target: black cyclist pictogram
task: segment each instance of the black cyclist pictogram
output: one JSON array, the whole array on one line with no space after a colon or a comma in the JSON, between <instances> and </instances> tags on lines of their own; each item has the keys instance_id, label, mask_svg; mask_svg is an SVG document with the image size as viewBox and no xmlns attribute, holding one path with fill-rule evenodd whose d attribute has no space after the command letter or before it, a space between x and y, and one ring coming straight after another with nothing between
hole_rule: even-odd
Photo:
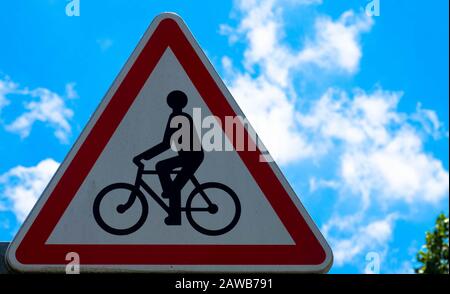
<instances>
[{"instance_id":1,"label":"black cyclist pictogram","mask_svg":"<svg viewBox=\"0 0 450 294\"><path fill-rule=\"evenodd\" d=\"M133 161L137 168L135 184L125 183L114 183L105 187L99 192L94 200L93 209L93 215L98 225L107 232L116 235L127 235L137 231L142 227L149 215L149 205L143 190L167 213L164 223L168 226L181 226L182 212L186 213L186 217L191 226L200 233L211 236L217 236L227 233L235 227L239 220L241 213L241 205L238 197L232 189L224 184L217 182L200 183L195 176L195 173L203 161L205 156L202 147L194 148L194 140L198 139L191 116L182 110L187 105L188 99L185 93L177 90L169 93L167 97L167 103L172 110L166 126L162 142L134 157ZM130 196L125 202L117 205L114 212L118 218L137 205L140 209L140 214L136 222L129 226L122 228L106 220L101 213L101 205L106 198L116 197L117 193L125 193ZM157 162L154 170L145 170L145 164L141 161L154 158L173 147L176 146L177 155ZM153 175L158 176L163 190L160 196L143 180L143 175ZM203 220L202 215L222 217L217 213L224 209L228 209L227 219L221 220L221 227L211 227L211 220ZM181 136L174 141L173 134L180 130L180 124L172 122L176 117L178 122L182 119L188 123L188 137ZM185 206L181 206L182 190L189 181L193 184L194 188L188 195ZM224 200L230 204L225 207L218 205ZM168 205L165 199L168 199Z\"/></svg>"}]
</instances>

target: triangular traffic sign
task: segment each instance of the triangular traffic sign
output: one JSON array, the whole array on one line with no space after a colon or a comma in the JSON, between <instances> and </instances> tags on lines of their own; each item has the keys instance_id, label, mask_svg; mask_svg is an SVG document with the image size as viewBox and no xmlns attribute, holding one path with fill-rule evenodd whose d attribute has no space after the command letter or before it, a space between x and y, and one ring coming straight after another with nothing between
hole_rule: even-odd
<instances>
[{"instance_id":1,"label":"triangular traffic sign","mask_svg":"<svg viewBox=\"0 0 450 294\"><path fill-rule=\"evenodd\" d=\"M174 14L164 13L156 17L107 93L105 97L45 190L8 249L7 260L12 268L19 271L60 271L66 268L68 254L74 252L79 258L81 271L149 271L326 272L332 264L332 251L275 163L271 162L250 125L245 122L245 117L182 20ZM193 148L197 137L201 143L195 153L187 151L173 152L173 139L169 149L166 143L165 153L172 153L154 167L149 159L159 152L161 139L166 137L168 129L173 130L182 125L172 126L173 120L179 114L188 121L189 144ZM163 174L169 185L164 200L160 180L162 171L172 170L176 165L182 168L171 175ZM202 146L205 142L215 141L222 136L223 150ZM238 140L238 127L247 145L243 150ZM207 141L198 132L207 127L209 137ZM159 146L146 153L143 157L135 157L155 145ZM230 118L240 118L231 122L231 132L226 121ZM182 209L176 199L181 199Z\"/></svg>"}]
</instances>

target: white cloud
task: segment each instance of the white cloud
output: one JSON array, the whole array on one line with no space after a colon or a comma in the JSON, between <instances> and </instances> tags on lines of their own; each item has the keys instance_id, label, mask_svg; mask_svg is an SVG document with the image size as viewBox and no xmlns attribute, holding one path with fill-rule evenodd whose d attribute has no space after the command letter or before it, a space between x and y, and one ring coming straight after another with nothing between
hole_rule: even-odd
<instances>
[{"instance_id":1,"label":"white cloud","mask_svg":"<svg viewBox=\"0 0 450 294\"><path fill-rule=\"evenodd\" d=\"M266 146L275 160L281 163L287 163L294 160L307 157L316 151L311 146L307 144L306 140L297 130L297 126L295 122L295 107L289 100L285 92L281 89L268 81L263 76L253 80L249 75L243 74L236 78L230 88L231 92L238 98L239 104L243 109L245 114L256 130L262 141Z\"/></svg>"},{"instance_id":2,"label":"white cloud","mask_svg":"<svg viewBox=\"0 0 450 294\"><path fill-rule=\"evenodd\" d=\"M77 91L75 89L76 83L72 82L71 83L67 83L65 89L66 93L65 95L68 99L72 99L77 98L79 97Z\"/></svg>"},{"instance_id":3,"label":"white cloud","mask_svg":"<svg viewBox=\"0 0 450 294\"><path fill-rule=\"evenodd\" d=\"M277 1L269 0L262 1L236 1L236 10L243 16L236 28L225 25L220 26L221 32L229 36L231 43L243 38L248 42L244 54L244 67L248 73L244 73L236 69L228 57L222 58L222 64L227 74L226 81L232 93L264 143L276 161L282 164L313 156L322 152L321 148L309 145L299 130L299 126L296 120L296 111L295 107L297 99L294 82L292 76L294 72L299 71L307 64L316 65L321 68L337 68L346 71L355 72L362 54L358 42L359 35L371 28L371 20L364 16L357 16L351 11L344 13L336 22L326 17L322 17L317 20L315 34L303 49L295 50L287 45L282 38L285 34L282 16L282 8ZM321 1L290 1L290 4L316 4ZM311 51L317 55L312 56Z\"/></svg>"},{"instance_id":4,"label":"white cloud","mask_svg":"<svg viewBox=\"0 0 450 294\"><path fill-rule=\"evenodd\" d=\"M327 188L336 190L337 189L340 187L340 182L335 180L332 180L318 179L315 177L311 177L309 180L309 190L312 194L313 193L319 189Z\"/></svg>"},{"instance_id":5,"label":"white cloud","mask_svg":"<svg viewBox=\"0 0 450 294\"><path fill-rule=\"evenodd\" d=\"M13 82L7 77L4 80L0 79L0 115L2 110L2 109L10 103L10 102L6 97L7 95L15 92L18 86L17 84Z\"/></svg>"},{"instance_id":6,"label":"white cloud","mask_svg":"<svg viewBox=\"0 0 450 294\"><path fill-rule=\"evenodd\" d=\"M9 231L11 227L10 220L6 218L4 219L0 219L0 229L3 231ZM0 205L0 210L1 212L2 208Z\"/></svg>"},{"instance_id":7,"label":"white cloud","mask_svg":"<svg viewBox=\"0 0 450 294\"><path fill-rule=\"evenodd\" d=\"M384 90L380 87L371 93L358 88L350 93L337 89L329 89L315 101L302 100L299 94L303 86L296 81L305 82L310 76L339 75L355 75L358 71L363 53L360 41L362 34L369 32L374 24L374 20L363 13L358 14L350 10L334 20L328 16L320 15L315 19L313 33L303 38L287 35L284 26L283 11L286 1L265 0L261 1L235 1L234 16L240 17L237 26L222 25L219 30L229 37L230 43L241 42L245 45L241 64L236 64L228 57L221 58L226 82L231 92L276 161L282 164L292 164L301 160L311 160L315 167L320 166L327 171L326 179L316 174L309 177L310 193L314 194L322 189L334 189L338 199L331 203L334 212L321 228L333 247L337 266L360 260L363 264L365 255L369 250L385 254L394 235L395 221L414 209L439 206L449 195L449 175L441 161L425 150L425 143L429 136L436 139L448 134L434 111L418 105L415 113L406 113L399 111L398 104L404 93ZM294 49L286 40L303 39L302 48Z\"/></svg>"},{"instance_id":8,"label":"white cloud","mask_svg":"<svg viewBox=\"0 0 450 294\"><path fill-rule=\"evenodd\" d=\"M242 18L237 27L233 28L228 25L221 25L220 29L223 34L228 35L232 43L244 37L247 42L247 47L244 53L246 71L254 72L256 67L260 67L261 74L266 76L271 82L286 88L292 80L288 75L293 71L301 71L305 66L312 65L324 70L348 72L352 74L357 71L362 57L361 46L359 40L361 35L369 31L373 25L374 21L364 13L356 14L351 10L344 12L336 21L325 15L319 16L315 21L313 35L305 38L303 47L298 49L291 48L283 39L286 34L282 14L282 7L279 2L272 0L265 0L261 1L237 1L237 10L242 14ZM301 1L304 5L309 2Z\"/></svg>"},{"instance_id":9,"label":"white cloud","mask_svg":"<svg viewBox=\"0 0 450 294\"><path fill-rule=\"evenodd\" d=\"M28 167L16 166L0 176L0 183L2 188L0 190L0 206L3 210L7 209L13 211L20 222L24 220L30 211L59 166L59 163L50 158L40 161L36 166Z\"/></svg>"},{"instance_id":10,"label":"white cloud","mask_svg":"<svg viewBox=\"0 0 450 294\"><path fill-rule=\"evenodd\" d=\"M423 150L422 142L414 131L410 129L405 129L394 135L391 142L379 148L374 148L370 150L362 150L352 153L346 152L341 159L341 167L342 177L346 185L355 189L359 190L360 193L378 193L378 200L383 201L402 200L409 203L418 202L422 202L439 203L444 197L448 196L449 186L449 174L443 167L442 162L427 154Z\"/></svg>"},{"instance_id":11,"label":"white cloud","mask_svg":"<svg viewBox=\"0 0 450 294\"><path fill-rule=\"evenodd\" d=\"M403 261L400 266L395 272L397 274L415 274L414 267L410 261Z\"/></svg>"},{"instance_id":12,"label":"white cloud","mask_svg":"<svg viewBox=\"0 0 450 294\"><path fill-rule=\"evenodd\" d=\"M113 41L111 39L107 38L101 38L96 40L98 46L99 46L102 51L106 51L107 50L113 45Z\"/></svg>"},{"instance_id":13,"label":"white cloud","mask_svg":"<svg viewBox=\"0 0 450 294\"><path fill-rule=\"evenodd\" d=\"M329 220L322 227L324 233L332 245L337 267L347 263L361 264L362 257L369 251L384 252L388 250L388 242L392 239L393 227L398 215L408 213L416 208L426 209L427 205L436 206L449 197L449 174L440 161L424 150L424 139L421 135L422 127L413 125L418 114L409 115L398 111L398 103L403 94L399 92L391 92L378 89L371 94L357 89L352 97L343 91L329 90L321 98L314 102L308 112L298 115L298 120L304 131L309 132L310 144L327 146L324 154L327 166L333 166L328 160L327 154L331 153L336 169L334 178L327 180L314 177L310 179L310 192L323 188L335 189L339 196L337 202L333 203L334 212ZM386 214L391 217L383 222L372 222L371 217ZM381 236L377 239L366 232L376 228Z\"/></svg>"},{"instance_id":14,"label":"white cloud","mask_svg":"<svg viewBox=\"0 0 450 294\"><path fill-rule=\"evenodd\" d=\"M353 73L357 71L360 60L362 56L361 47L359 43L359 39L361 34L370 30L373 24L373 19L363 14L356 15L353 11L347 11L341 15L339 19L335 21L326 16L322 16L316 19L315 28L315 36L311 39L307 39L305 47L300 51L296 57L296 61L300 65L314 64L324 69L331 70L342 70L349 73Z\"/></svg>"},{"instance_id":15,"label":"white cloud","mask_svg":"<svg viewBox=\"0 0 450 294\"><path fill-rule=\"evenodd\" d=\"M46 123L54 129L54 135L62 142L67 142L68 136L71 132L71 127L68 121L73 115L73 111L66 107L65 103L62 97L55 93L45 88L38 88L27 93L32 97L38 98L38 100L25 103L24 108L25 106L26 111L18 117L11 123L6 126L6 130L19 134L23 138L28 137L31 131L33 124L37 121Z\"/></svg>"},{"instance_id":16,"label":"white cloud","mask_svg":"<svg viewBox=\"0 0 450 294\"><path fill-rule=\"evenodd\" d=\"M9 94L15 94L28 100L24 104L25 111L14 119L12 122L8 123L4 126L7 131L19 134L23 139L30 135L33 126L37 121L42 122L53 129L55 137L59 139L61 143L66 143L71 132L71 127L69 121L73 116L73 112L66 104L64 97L46 88L38 88L31 90L27 88L19 88L18 85L7 79L5 80L0 80L0 104L3 100L3 105L10 103L5 97ZM66 94L67 98L75 98L77 94L74 88L75 83L70 83L66 85Z\"/></svg>"},{"instance_id":17,"label":"white cloud","mask_svg":"<svg viewBox=\"0 0 450 294\"><path fill-rule=\"evenodd\" d=\"M394 111L385 111L396 105L401 94L378 91L369 96L361 91L351 100L348 96L346 92L330 89L320 98L314 102L311 108L306 113L297 113L297 119L302 128L315 136L316 140L315 144L330 145L333 140L339 140L352 146L356 144L361 144L370 140L377 144L381 144L387 141L388 137L388 133L384 125L399 119L398 114Z\"/></svg>"},{"instance_id":18,"label":"white cloud","mask_svg":"<svg viewBox=\"0 0 450 294\"><path fill-rule=\"evenodd\" d=\"M420 131L411 124L408 115L397 111L398 103L402 95L401 93L378 90L370 94L358 89L353 97L349 98L346 92L330 90L314 103L309 112L305 114L298 114L298 119L302 129L308 131L314 139L313 144L327 146L332 149L338 146L342 149L339 162L339 171L338 176L343 189L351 191L358 195L362 195L364 203L363 207L367 207L371 202L374 194L378 195L375 200L383 202L399 200L408 203L418 202L436 203L448 196L449 186L449 174L440 161L424 151L423 140L420 135Z\"/></svg>"},{"instance_id":19,"label":"white cloud","mask_svg":"<svg viewBox=\"0 0 450 294\"><path fill-rule=\"evenodd\" d=\"M336 218L331 221L323 229L324 234L328 235L328 240L333 246L334 262L336 266L341 266L346 263L351 262L355 262L357 257L362 258L361 255L365 254L373 250L380 254L380 258L389 246L387 244L392 237L393 233L393 226L394 216L389 216L385 218L372 221L365 225L360 225L356 220L361 221L360 217L351 219L349 224L346 224L346 230L343 231L339 225L349 222L349 220ZM342 233L349 236L345 238L342 238ZM363 264L363 258L358 264ZM349 228L352 232L347 232Z\"/></svg>"},{"instance_id":20,"label":"white cloud","mask_svg":"<svg viewBox=\"0 0 450 294\"><path fill-rule=\"evenodd\" d=\"M422 125L424 131L435 139L440 139L444 135L448 138L448 131L445 133L443 123L439 119L435 111L428 109L422 108L422 103L417 103L416 109L416 113L410 116L412 119L418 122Z\"/></svg>"}]
</instances>

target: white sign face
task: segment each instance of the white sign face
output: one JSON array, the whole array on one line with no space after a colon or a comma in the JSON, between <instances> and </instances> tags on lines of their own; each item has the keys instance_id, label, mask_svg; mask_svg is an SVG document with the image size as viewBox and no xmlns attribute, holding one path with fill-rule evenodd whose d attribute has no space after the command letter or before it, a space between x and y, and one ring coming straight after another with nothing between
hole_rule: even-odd
<instances>
[{"instance_id":1,"label":"white sign face","mask_svg":"<svg viewBox=\"0 0 450 294\"><path fill-rule=\"evenodd\" d=\"M332 256L331 250L276 165L270 158L243 114L178 15L165 13L154 20L116 80L8 249L7 258L10 265L18 271L62 271L66 266L65 255L74 252L79 257L80 271L265 271L326 272L331 265Z\"/></svg>"},{"instance_id":2,"label":"white sign face","mask_svg":"<svg viewBox=\"0 0 450 294\"><path fill-rule=\"evenodd\" d=\"M223 151L205 152L204 159L194 174L199 183L218 182L230 187L238 196L242 212L235 227L226 234L215 236L206 235L195 230L190 224L183 212L181 226L168 226L163 222L168 213L151 197L147 197L149 209L148 216L144 224L134 233L124 236L111 234L97 225L93 214L85 212L92 211L94 197L102 188L114 183L135 183L138 168L133 162L133 157L158 144L162 141L167 121L171 111L166 102L166 95L175 89L185 92L189 101L185 108L187 113L191 115L193 109L201 109L202 117L212 115L187 75L170 49L167 49L142 89L77 192L69 206L47 241L50 244L269 244L293 244L292 239L268 201L235 151ZM139 205L135 205L124 214L119 214L113 207L124 202L131 195L113 191L109 200L106 195L100 209L103 218L119 228L129 226L140 217L141 211ZM198 213L198 221L214 229L226 226L226 222L234 217L234 203L231 199L216 199L222 202L217 214ZM144 163L146 170L155 170L155 164L161 160L177 156L177 152L170 150ZM163 190L157 174L143 175L143 179L159 196ZM182 190L181 196L184 204L195 186L189 181ZM219 197L225 197L222 192L211 190L212 193L220 193ZM142 193L147 194L143 187Z\"/></svg>"}]
</instances>

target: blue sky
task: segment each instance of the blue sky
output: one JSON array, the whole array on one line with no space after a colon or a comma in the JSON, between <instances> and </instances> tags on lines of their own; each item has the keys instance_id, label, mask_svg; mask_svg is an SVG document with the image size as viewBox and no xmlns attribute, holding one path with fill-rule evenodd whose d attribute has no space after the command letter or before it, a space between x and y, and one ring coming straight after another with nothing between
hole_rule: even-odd
<instances>
[{"instance_id":1,"label":"blue sky","mask_svg":"<svg viewBox=\"0 0 450 294\"><path fill-rule=\"evenodd\" d=\"M328 1L313 0L209 1L118 1L81 1L80 17L68 17L65 13L66 0L28 0L3 2L0 9L0 25L3 29L0 50L0 190L0 240L10 240L38 196L84 126L153 18L160 12L173 11L181 15L275 158L304 204L333 247L335 258L332 273L361 273L365 271L367 253L374 252L380 256L381 273L410 272L414 265L414 254L424 241L424 231L432 228L435 217L441 211L448 213L449 195L448 172L449 73L448 66L448 1L380 0L380 15L368 17L364 10L368 0Z\"/></svg>"}]
</instances>

